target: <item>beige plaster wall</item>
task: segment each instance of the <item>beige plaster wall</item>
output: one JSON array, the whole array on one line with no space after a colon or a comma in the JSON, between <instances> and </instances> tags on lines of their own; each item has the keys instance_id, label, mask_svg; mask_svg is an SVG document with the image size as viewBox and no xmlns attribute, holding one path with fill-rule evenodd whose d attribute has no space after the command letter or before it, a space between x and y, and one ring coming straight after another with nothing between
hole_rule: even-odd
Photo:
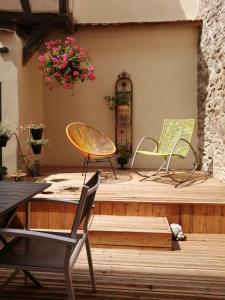
<instances>
[{"instance_id":1,"label":"beige plaster wall","mask_svg":"<svg viewBox=\"0 0 225 300\"><path fill-rule=\"evenodd\" d=\"M20 0L1 0L0 3L0 10L9 10L18 11L22 11L22 8Z\"/></svg>"},{"instance_id":2,"label":"beige plaster wall","mask_svg":"<svg viewBox=\"0 0 225 300\"><path fill-rule=\"evenodd\" d=\"M4 46L9 48L9 53L5 54L0 54L0 80L2 87L1 95L2 97L2 121L9 124L10 127L14 132L18 124L18 100L18 74L17 70L18 64L18 39L15 33L8 32L4 31L0 31L0 47ZM16 149L16 145L13 139L8 142L7 147L3 148L2 152L3 156L3 164L7 167L9 172L16 169L17 162Z\"/></svg>"},{"instance_id":3,"label":"beige plaster wall","mask_svg":"<svg viewBox=\"0 0 225 300\"><path fill-rule=\"evenodd\" d=\"M122 0L73 0L73 13L75 20L79 23L108 23L141 22L175 21L180 20L192 20L196 19L198 12L198 0L126 0L120 1Z\"/></svg>"},{"instance_id":4,"label":"beige plaster wall","mask_svg":"<svg viewBox=\"0 0 225 300\"><path fill-rule=\"evenodd\" d=\"M43 123L43 83L41 74L39 70L38 53L36 51L27 64L25 65L20 64L19 71L18 83L19 91L19 125L25 126L28 124L39 124ZM27 143L28 133L28 129L24 132L20 131L20 140L22 149L24 153L27 153L28 148ZM39 155L31 155L28 160L31 162L36 159L43 159ZM29 152L32 154L32 150ZM22 59L22 53L21 56Z\"/></svg>"},{"instance_id":5,"label":"beige plaster wall","mask_svg":"<svg viewBox=\"0 0 225 300\"><path fill-rule=\"evenodd\" d=\"M30 4L32 12L58 12L59 8L59 0L30 0Z\"/></svg>"},{"instance_id":6,"label":"beige plaster wall","mask_svg":"<svg viewBox=\"0 0 225 300\"><path fill-rule=\"evenodd\" d=\"M26 140L28 136L28 132L22 132L18 131L18 125L26 125L29 123L43 123L43 84L41 75L38 69L38 61L37 57L39 53L35 53L27 65L23 66L22 63L22 47L23 45L21 39L14 33L4 31L0 31L0 46L5 46L9 48L9 54L0 54L0 81L2 84L2 120L10 125L13 132L17 132L19 135L22 148L24 155L27 151ZM17 159L17 145L15 137L11 137L13 138L7 143L7 147L3 148L3 163L8 169L9 174L13 172L21 165L21 161ZM37 157L31 156L30 160L38 159Z\"/></svg>"},{"instance_id":7,"label":"beige plaster wall","mask_svg":"<svg viewBox=\"0 0 225 300\"><path fill-rule=\"evenodd\" d=\"M97 79L93 82L78 83L73 92L57 87L51 90L45 87L44 92L44 121L47 126L46 133L51 141L51 147L46 149L45 164L52 165L82 165L82 158L67 140L65 133L65 128L68 123L75 121L85 122L98 128L114 141L114 115L107 107L103 99L105 95L113 95L115 81L119 72L125 70L131 74L134 86L133 137L133 143L135 147L139 139L144 135L150 135L157 138L161 131L162 123L165 118L197 118L196 84L198 27L159 25L155 26L145 25L131 26L125 25L124 26L90 27L80 29L76 35L79 43L88 49L96 69ZM147 160L138 160L137 167L157 167L160 162L153 159ZM192 167L191 163L188 159L184 167ZM193 140L196 146L196 133ZM55 37L60 36L56 32ZM179 161L179 167L183 165Z\"/></svg>"}]
</instances>

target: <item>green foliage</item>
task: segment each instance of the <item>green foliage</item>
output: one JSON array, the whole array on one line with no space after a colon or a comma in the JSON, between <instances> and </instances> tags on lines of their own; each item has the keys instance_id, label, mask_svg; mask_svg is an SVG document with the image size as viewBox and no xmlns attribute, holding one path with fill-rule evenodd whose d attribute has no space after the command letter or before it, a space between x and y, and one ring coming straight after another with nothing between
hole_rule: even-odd
<instances>
[{"instance_id":1,"label":"green foliage","mask_svg":"<svg viewBox=\"0 0 225 300\"><path fill-rule=\"evenodd\" d=\"M112 96L105 96L104 99L105 99L110 110L113 110L120 105L129 105L129 97L125 94L119 94L115 96L110 97Z\"/></svg>"},{"instance_id":2,"label":"green foliage","mask_svg":"<svg viewBox=\"0 0 225 300\"><path fill-rule=\"evenodd\" d=\"M31 123L33 124L28 124L27 127L29 129L38 129L45 128L45 125L43 124L35 124Z\"/></svg>"},{"instance_id":3,"label":"green foliage","mask_svg":"<svg viewBox=\"0 0 225 300\"><path fill-rule=\"evenodd\" d=\"M8 171L7 173L7 167L3 166L0 166L0 174L1 176L6 175L7 175Z\"/></svg>"},{"instance_id":4,"label":"green foliage","mask_svg":"<svg viewBox=\"0 0 225 300\"><path fill-rule=\"evenodd\" d=\"M1 122L0 123L0 136L7 136L9 137L12 131L11 130L9 125L5 123Z\"/></svg>"},{"instance_id":5,"label":"green foliage","mask_svg":"<svg viewBox=\"0 0 225 300\"><path fill-rule=\"evenodd\" d=\"M29 142L27 143L30 143L32 145L46 145L50 142L49 141L48 139L44 139L36 140L31 139L27 141Z\"/></svg>"},{"instance_id":6,"label":"green foliage","mask_svg":"<svg viewBox=\"0 0 225 300\"><path fill-rule=\"evenodd\" d=\"M127 159L131 158L131 154L128 146L126 145L119 145L117 149L117 151L120 155L120 157L127 158Z\"/></svg>"}]
</instances>

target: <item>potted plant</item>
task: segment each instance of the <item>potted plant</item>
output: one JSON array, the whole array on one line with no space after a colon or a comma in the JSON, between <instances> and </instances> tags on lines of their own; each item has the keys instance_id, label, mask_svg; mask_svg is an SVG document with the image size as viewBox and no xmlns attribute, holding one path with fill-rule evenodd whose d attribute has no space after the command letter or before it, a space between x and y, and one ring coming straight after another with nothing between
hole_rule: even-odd
<instances>
[{"instance_id":1,"label":"potted plant","mask_svg":"<svg viewBox=\"0 0 225 300\"><path fill-rule=\"evenodd\" d=\"M7 143L7 142L9 139L11 134L11 130L8 124L1 122L0 123L0 147L5 147Z\"/></svg>"},{"instance_id":2,"label":"potted plant","mask_svg":"<svg viewBox=\"0 0 225 300\"><path fill-rule=\"evenodd\" d=\"M104 99L105 99L110 110L114 110L118 108L118 107L124 105L122 106L126 105L124 106L129 106L129 102L130 100L128 96L126 95L128 94L118 94L115 96L105 96Z\"/></svg>"},{"instance_id":3,"label":"potted plant","mask_svg":"<svg viewBox=\"0 0 225 300\"><path fill-rule=\"evenodd\" d=\"M117 151L117 152L119 155L119 157L117 159L118 164L121 166L121 169L127 164L129 159L131 156L130 150L129 149L127 145L119 145Z\"/></svg>"},{"instance_id":4,"label":"potted plant","mask_svg":"<svg viewBox=\"0 0 225 300\"><path fill-rule=\"evenodd\" d=\"M42 145L47 145L49 143L48 139L45 139L43 138L39 140L30 139L29 142L32 148L33 152L33 154L39 154L41 153Z\"/></svg>"},{"instance_id":5,"label":"potted plant","mask_svg":"<svg viewBox=\"0 0 225 300\"><path fill-rule=\"evenodd\" d=\"M14 181L17 182L22 182L24 178L25 177L27 176L26 172L25 174L23 170L19 169L17 169L10 177L14 178Z\"/></svg>"},{"instance_id":6,"label":"potted plant","mask_svg":"<svg viewBox=\"0 0 225 300\"><path fill-rule=\"evenodd\" d=\"M31 135L33 140L40 140L42 139L43 131L43 130L45 126L44 124L40 124L38 125L34 124L30 124L29 126L28 124L28 127L30 130Z\"/></svg>"},{"instance_id":7,"label":"potted plant","mask_svg":"<svg viewBox=\"0 0 225 300\"><path fill-rule=\"evenodd\" d=\"M4 176L7 175L8 171L7 173L7 167L3 166L0 166L0 181L2 181Z\"/></svg>"},{"instance_id":8,"label":"potted plant","mask_svg":"<svg viewBox=\"0 0 225 300\"><path fill-rule=\"evenodd\" d=\"M34 177L39 176L40 176L40 168L41 164L39 160L35 160L30 166L28 169L29 171L29 175Z\"/></svg>"}]
</instances>

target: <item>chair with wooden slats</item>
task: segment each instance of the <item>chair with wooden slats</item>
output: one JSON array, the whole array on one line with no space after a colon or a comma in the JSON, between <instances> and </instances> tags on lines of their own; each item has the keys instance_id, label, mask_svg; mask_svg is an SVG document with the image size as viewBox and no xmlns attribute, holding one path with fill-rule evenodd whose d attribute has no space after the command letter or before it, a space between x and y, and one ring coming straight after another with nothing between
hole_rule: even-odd
<instances>
[{"instance_id":1,"label":"chair with wooden slats","mask_svg":"<svg viewBox=\"0 0 225 300\"><path fill-rule=\"evenodd\" d=\"M198 162L196 153L191 143L194 127L195 119L165 119L163 127L159 141L156 140L148 136L144 136L140 141L135 151L131 164L131 168L133 168L135 160L137 154L142 155L157 157L163 157L164 161L158 170L152 176L144 175L139 172L139 176L140 175L144 177L142 180L149 178L158 174L161 170L165 170L167 175L177 182L176 187L180 184L190 179L198 166ZM180 158L185 159L188 155L190 148L193 153L195 161L194 162L193 168L189 174L183 179L178 179L175 175L175 171L171 172L171 162L173 158ZM147 140L152 141L157 145L153 151L149 151L141 148L142 144Z\"/></svg>"}]
</instances>

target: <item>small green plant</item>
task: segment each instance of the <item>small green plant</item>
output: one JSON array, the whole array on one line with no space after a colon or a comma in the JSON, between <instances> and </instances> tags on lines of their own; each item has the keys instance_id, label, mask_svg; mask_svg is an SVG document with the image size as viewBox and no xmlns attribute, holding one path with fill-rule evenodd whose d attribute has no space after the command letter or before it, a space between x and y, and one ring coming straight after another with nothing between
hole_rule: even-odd
<instances>
[{"instance_id":1,"label":"small green plant","mask_svg":"<svg viewBox=\"0 0 225 300\"><path fill-rule=\"evenodd\" d=\"M32 145L46 145L50 142L49 141L48 139L44 139L36 140L31 139L27 141L29 142L27 143L30 143Z\"/></svg>"},{"instance_id":2,"label":"small green plant","mask_svg":"<svg viewBox=\"0 0 225 300\"><path fill-rule=\"evenodd\" d=\"M114 110L115 109L120 105L129 105L129 97L125 94L119 94L115 96L105 96L104 99L105 99L110 110Z\"/></svg>"},{"instance_id":3,"label":"small green plant","mask_svg":"<svg viewBox=\"0 0 225 300\"><path fill-rule=\"evenodd\" d=\"M5 136L10 137L11 133L11 130L9 125L5 123L1 122L0 123L0 136Z\"/></svg>"},{"instance_id":4,"label":"small green plant","mask_svg":"<svg viewBox=\"0 0 225 300\"><path fill-rule=\"evenodd\" d=\"M45 128L45 125L43 124L36 124L30 123L32 124L28 124L26 127L29 129L36 129Z\"/></svg>"},{"instance_id":5,"label":"small green plant","mask_svg":"<svg viewBox=\"0 0 225 300\"><path fill-rule=\"evenodd\" d=\"M7 173L7 167L3 166L0 166L0 180L3 180L3 176L6 175L7 175L8 171Z\"/></svg>"},{"instance_id":6,"label":"small green plant","mask_svg":"<svg viewBox=\"0 0 225 300\"><path fill-rule=\"evenodd\" d=\"M131 154L128 146L126 145L119 145L117 149L117 153L121 156L119 157L127 158L127 159L131 158Z\"/></svg>"}]
</instances>

